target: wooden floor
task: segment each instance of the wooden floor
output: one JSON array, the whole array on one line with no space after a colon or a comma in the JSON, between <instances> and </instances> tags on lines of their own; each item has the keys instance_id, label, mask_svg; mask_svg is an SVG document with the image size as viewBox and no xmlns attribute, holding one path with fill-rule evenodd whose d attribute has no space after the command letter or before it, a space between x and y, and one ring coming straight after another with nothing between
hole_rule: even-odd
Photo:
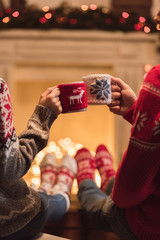
<instances>
[{"instance_id":1,"label":"wooden floor","mask_svg":"<svg viewBox=\"0 0 160 240\"><path fill-rule=\"evenodd\" d=\"M43 231L43 232L61 237L66 238L73 240L119 240L119 238L114 234L109 232L109 233L98 230L90 224L88 220L82 211L79 203L77 199L75 200L74 198L74 201L71 201L71 206L69 210L60 222L48 222L45 227Z\"/></svg>"}]
</instances>

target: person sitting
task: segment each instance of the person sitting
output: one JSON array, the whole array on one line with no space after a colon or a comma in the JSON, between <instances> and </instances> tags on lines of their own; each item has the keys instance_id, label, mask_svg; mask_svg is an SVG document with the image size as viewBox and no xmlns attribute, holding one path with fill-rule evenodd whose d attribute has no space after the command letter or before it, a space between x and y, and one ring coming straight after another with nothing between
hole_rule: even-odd
<instances>
[{"instance_id":1,"label":"person sitting","mask_svg":"<svg viewBox=\"0 0 160 240\"><path fill-rule=\"evenodd\" d=\"M138 98L129 86L119 78L112 77L112 96L113 100L109 107L110 111L115 114L123 116L123 118L132 124L130 137L127 149L124 154L122 160L116 173L114 172L112 158L107 148L103 144L97 148L95 159L86 148L80 149L75 156L78 166L77 178L79 188L78 197L84 210L97 227L107 231L111 231L118 235L121 240L160 240L160 230L159 226L160 218L160 187L159 183L160 179L160 163L159 159L160 153L160 64L151 69L145 77ZM102 192L96 185L94 179L94 172L97 167L102 178ZM160 25L160 10L154 20ZM104 192L110 185L108 196Z\"/></svg>"},{"instance_id":2,"label":"person sitting","mask_svg":"<svg viewBox=\"0 0 160 240\"><path fill-rule=\"evenodd\" d=\"M44 182L47 177L47 165L49 162L49 167L52 173L50 179L52 184L54 184L55 176L55 169L53 165L55 161L54 157L50 158L48 163L47 160L42 161L42 167L41 179L42 177L41 188L43 185L44 192L38 192L27 186L23 178L29 169L37 153L43 149L47 144L49 137L50 129L53 123L62 111L62 107L59 98L60 90L56 87L48 88L41 96L38 104L28 122L27 128L17 137L13 121L13 117L10 96L8 87L5 81L0 78L0 240L20 240L31 239L38 235L42 230L45 224L48 219L59 220L66 212L69 206L69 195L73 179L76 173L76 168L73 166L73 171L67 168L68 165L72 159L68 156L64 157L56 179L57 185L53 186L51 195L48 195Z\"/></svg>"}]
</instances>

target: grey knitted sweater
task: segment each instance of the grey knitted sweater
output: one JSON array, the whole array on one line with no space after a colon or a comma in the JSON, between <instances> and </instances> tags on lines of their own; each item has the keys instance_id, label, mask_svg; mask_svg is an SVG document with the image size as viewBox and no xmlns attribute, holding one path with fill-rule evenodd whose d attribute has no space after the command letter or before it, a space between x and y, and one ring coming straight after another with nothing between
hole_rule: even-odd
<instances>
[{"instance_id":1,"label":"grey knitted sweater","mask_svg":"<svg viewBox=\"0 0 160 240\"><path fill-rule=\"evenodd\" d=\"M41 201L38 194L32 189L28 187L23 179L23 177L29 169L36 154L42 149L46 146L49 136L49 130L53 122L56 118L56 115L48 108L42 107L44 106L37 105L34 112L29 120L28 125L26 130L21 133L19 137L16 136L15 127L14 129L12 118L12 113L10 99L7 84L0 78L0 238L7 236L15 232L25 226L29 222L36 216L40 209Z\"/></svg>"}]
</instances>

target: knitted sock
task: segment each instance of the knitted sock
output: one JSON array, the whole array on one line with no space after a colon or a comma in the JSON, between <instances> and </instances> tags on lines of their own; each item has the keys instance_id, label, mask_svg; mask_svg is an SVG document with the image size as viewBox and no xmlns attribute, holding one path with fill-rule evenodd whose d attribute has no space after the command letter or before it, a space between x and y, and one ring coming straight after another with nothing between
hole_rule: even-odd
<instances>
[{"instance_id":1,"label":"knitted sock","mask_svg":"<svg viewBox=\"0 0 160 240\"><path fill-rule=\"evenodd\" d=\"M38 190L39 191L43 192L44 190L49 195L53 185L55 184L57 172L57 162L55 156L51 153L49 153L45 155L40 165L41 173L41 182L40 186Z\"/></svg>"},{"instance_id":2,"label":"knitted sock","mask_svg":"<svg viewBox=\"0 0 160 240\"><path fill-rule=\"evenodd\" d=\"M101 189L104 193L105 192L107 185L110 179L114 177L115 175L115 171L113 167L113 164L112 157L107 148L103 145L99 145L97 148L96 152L96 156L95 156L97 168L99 171L101 178Z\"/></svg>"},{"instance_id":3,"label":"knitted sock","mask_svg":"<svg viewBox=\"0 0 160 240\"><path fill-rule=\"evenodd\" d=\"M59 193L67 193L69 197L70 195L72 186L74 178L75 178L77 171L77 164L74 158L73 158L67 154L65 154L61 160L58 170L56 181L56 184L53 186L52 191L52 195Z\"/></svg>"},{"instance_id":4,"label":"knitted sock","mask_svg":"<svg viewBox=\"0 0 160 240\"><path fill-rule=\"evenodd\" d=\"M77 178L78 186L83 180L87 179L90 179L94 181L95 175L96 163L94 158L91 154L86 148L81 148L83 149L78 150L76 155L75 158L77 162L78 167Z\"/></svg>"}]
</instances>

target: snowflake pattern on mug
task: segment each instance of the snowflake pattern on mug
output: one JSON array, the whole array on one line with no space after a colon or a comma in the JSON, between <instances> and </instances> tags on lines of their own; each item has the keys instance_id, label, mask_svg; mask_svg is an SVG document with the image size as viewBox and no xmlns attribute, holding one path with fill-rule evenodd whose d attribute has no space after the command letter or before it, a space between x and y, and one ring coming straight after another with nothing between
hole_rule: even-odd
<instances>
[{"instance_id":1,"label":"snowflake pattern on mug","mask_svg":"<svg viewBox=\"0 0 160 240\"><path fill-rule=\"evenodd\" d=\"M108 80L101 79L103 80L99 80L97 79L95 84L92 84L90 87L90 93L92 94L96 94L96 99L100 99L103 100L108 99L108 95L110 94L110 86L107 81Z\"/></svg>"}]
</instances>

